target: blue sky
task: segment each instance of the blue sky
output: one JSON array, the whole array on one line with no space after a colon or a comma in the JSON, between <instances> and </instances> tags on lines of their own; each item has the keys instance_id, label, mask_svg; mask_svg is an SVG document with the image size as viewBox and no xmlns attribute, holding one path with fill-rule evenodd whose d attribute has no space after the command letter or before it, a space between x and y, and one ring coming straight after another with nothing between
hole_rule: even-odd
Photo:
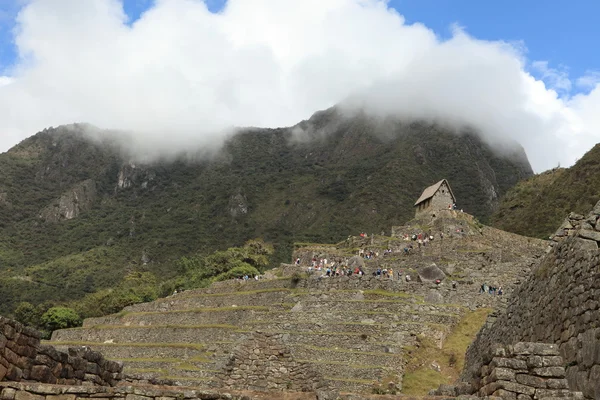
<instances>
[{"instance_id":1,"label":"blue sky","mask_svg":"<svg viewBox=\"0 0 600 400\"><path fill-rule=\"evenodd\" d=\"M597 50L597 40L600 36L600 24L597 19L600 14L600 2L593 0L581 0L570 2L562 0L513 0L491 1L467 0L390 0L388 4L405 17L408 23L421 23L434 30L440 38L449 38L454 24L461 26L471 35L478 39L491 40L500 40L522 43L527 50L526 55L529 61L543 60L548 62L549 67L568 74L572 79L585 75L588 71L600 71L600 54ZM11 33L14 26L14 18L23 0L0 0L0 71L11 65L16 55ZM124 0L124 10L133 23L152 4L153 0ZM211 11L217 12L223 7L225 0L205 0ZM538 78L543 78L539 71L531 69L531 73Z\"/></svg>"}]
</instances>

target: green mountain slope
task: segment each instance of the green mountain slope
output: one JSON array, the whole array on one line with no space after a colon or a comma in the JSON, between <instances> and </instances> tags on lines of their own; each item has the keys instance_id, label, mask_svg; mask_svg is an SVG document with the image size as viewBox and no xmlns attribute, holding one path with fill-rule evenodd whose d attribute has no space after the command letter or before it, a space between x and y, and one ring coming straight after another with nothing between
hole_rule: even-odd
<instances>
[{"instance_id":1,"label":"green mountain slope","mask_svg":"<svg viewBox=\"0 0 600 400\"><path fill-rule=\"evenodd\" d=\"M567 169L561 168L536 175L518 184L504 196L497 211L493 214L491 221L495 227L520 234L535 237L545 238L554 233L569 212L585 213L594 206L600 198L600 144L597 144L573 166Z\"/></svg>"},{"instance_id":2,"label":"green mountain slope","mask_svg":"<svg viewBox=\"0 0 600 400\"><path fill-rule=\"evenodd\" d=\"M443 178L448 178L461 208L485 221L497 205L498 198L519 180L532 174L528 161L520 147L511 155L497 156L473 134L456 135L442 128L426 124L405 124L391 120L383 121L361 115L349 118L332 109L320 113L292 128L270 129L246 129L230 139L216 157L191 162L184 159L147 165L132 163L113 144L88 141L81 133L82 126L63 127L42 131L0 156L0 298L0 313L10 312L18 302L68 301L119 283L129 272L152 272L164 280L177 275L176 259L198 252L205 253L244 243L248 238L262 237L276 246L275 262L288 259L293 241L318 242L336 242L358 232L382 232L413 217L413 202L425 187Z\"/></svg>"}]
</instances>

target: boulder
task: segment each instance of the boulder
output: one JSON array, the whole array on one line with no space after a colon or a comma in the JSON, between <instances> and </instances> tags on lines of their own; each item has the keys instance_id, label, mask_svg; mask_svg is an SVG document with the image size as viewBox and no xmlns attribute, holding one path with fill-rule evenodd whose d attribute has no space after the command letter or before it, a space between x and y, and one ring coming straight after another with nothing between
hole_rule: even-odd
<instances>
[{"instance_id":1,"label":"boulder","mask_svg":"<svg viewBox=\"0 0 600 400\"><path fill-rule=\"evenodd\" d=\"M437 291L439 290L430 290L430 291L425 297L425 301L428 303L438 304L443 302L443 296Z\"/></svg>"},{"instance_id":2,"label":"boulder","mask_svg":"<svg viewBox=\"0 0 600 400\"><path fill-rule=\"evenodd\" d=\"M598 232L594 230L586 229L588 230L582 230L579 232L579 236L583 238L589 239L597 241L600 241L600 232Z\"/></svg>"},{"instance_id":3,"label":"boulder","mask_svg":"<svg viewBox=\"0 0 600 400\"><path fill-rule=\"evenodd\" d=\"M356 267L363 268L364 268L365 264L363 258L359 256L354 256L350 258L348 262L348 267L352 269L353 271Z\"/></svg>"},{"instance_id":4,"label":"boulder","mask_svg":"<svg viewBox=\"0 0 600 400\"><path fill-rule=\"evenodd\" d=\"M443 280L447 277L442 270L434 264L422 267L417 270L418 275L421 282L434 282L439 279L439 280Z\"/></svg>"},{"instance_id":5,"label":"boulder","mask_svg":"<svg viewBox=\"0 0 600 400\"><path fill-rule=\"evenodd\" d=\"M600 215L600 201L598 201L594 207L592 211L595 215Z\"/></svg>"}]
</instances>

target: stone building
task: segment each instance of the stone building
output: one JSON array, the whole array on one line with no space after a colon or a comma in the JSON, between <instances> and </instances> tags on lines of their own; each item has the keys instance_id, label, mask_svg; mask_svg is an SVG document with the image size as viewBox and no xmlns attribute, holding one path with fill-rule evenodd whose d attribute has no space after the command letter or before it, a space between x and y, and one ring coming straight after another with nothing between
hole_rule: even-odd
<instances>
[{"instance_id":1,"label":"stone building","mask_svg":"<svg viewBox=\"0 0 600 400\"><path fill-rule=\"evenodd\" d=\"M414 205L416 209L415 214L415 218L435 217L436 212L443 210L447 210L451 204L455 203L456 201L449 184L446 179L442 179L442 180L426 188Z\"/></svg>"}]
</instances>

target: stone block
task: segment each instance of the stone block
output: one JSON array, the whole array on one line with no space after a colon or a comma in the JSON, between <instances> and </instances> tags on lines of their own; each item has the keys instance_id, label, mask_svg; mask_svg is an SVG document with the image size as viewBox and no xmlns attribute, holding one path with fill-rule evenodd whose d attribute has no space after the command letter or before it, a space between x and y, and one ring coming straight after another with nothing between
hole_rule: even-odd
<instances>
[{"instance_id":1,"label":"stone block","mask_svg":"<svg viewBox=\"0 0 600 400\"><path fill-rule=\"evenodd\" d=\"M533 342L518 342L513 347L513 353L517 355L526 355L555 356L559 355L559 347L554 344L541 343Z\"/></svg>"},{"instance_id":2,"label":"stone block","mask_svg":"<svg viewBox=\"0 0 600 400\"><path fill-rule=\"evenodd\" d=\"M579 236L583 238L592 240L596 241L600 241L600 232L593 230L587 229L583 229L579 231Z\"/></svg>"},{"instance_id":3,"label":"stone block","mask_svg":"<svg viewBox=\"0 0 600 400\"><path fill-rule=\"evenodd\" d=\"M8 371L8 368L1 364L0 365L0 381L2 381L6 375Z\"/></svg>"},{"instance_id":4,"label":"stone block","mask_svg":"<svg viewBox=\"0 0 600 400\"><path fill-rule=\"evenodd\" d=\"M490 367L495 367L508 368L519 371L520 370L527 371L527 362L525 361L512 358L494 357L490 363Z\"/></svg>"},{"instance_id":5,"label":"stone block","mask_svg":"<svg viewBox=\"0 0 600 400\"><path fill-rule=\"evenodd\" d=\"M41 395L34 394L24 391L20 390L16 392L14 400L45 400L45 397Z\"/></svg>"},{"instance_id":6,"label":"stone block","mask_svg":"<svg viewBox=\"0 0 600 400\"><path fill-rule=\"evenodd\" d=\"M565 371L564 367L544 367L540 368L533 368L531 371L532 374L542 377L560 378L564 378L565 376Z\"/></svg>"},{"instance_id":7,"label":"stone block","mask_svg":"<svg viewBox=\"0 0 600 400\"><path fill-rule=\"evenodd\" d=\"M52 376L52 373L49 367L45 365L37 365L33 367L32 366L29 378L32 380L39 382L45 383L50 381L50 377Z\"/></svg>"},{"instance_id":8,"label":"stone block","mask_svg":"<svg viewBox=\"0 0 600 400\"><path fill-rule=\"evenodd\" d=\"M488 378L490 383L491 382L497 381L499 380L510 381L515 381L515 373L513 370L506 368L494 368Z\"/></svg>"},{"instance_id":9,"label":"stone block","mask_svg":"<svg viewBox=\"0 0 600 400\"><path fill-rule=\"evenodd\" d=\"M547 387L545 379L540 377L534 376L527 374L517 374L516 377L516 381L519 383L536 388L545 388Z\"/></svg>"},{"instance_id":10,"label":"stone block","mask_svg":"<svg viewBox=\"0 0 600 400\"><path fill-rule=\"evenodd\" d=\"M526 363L528 367L533 368L540 368L544 366L543 364L542 357L543 356L529 356L528 358L527 356L527 361Z\"/></svg>"},{"instance_id":11,"label":"stone block","mask_svg":"<svg viewBox=\"0 0 600 400\"><path fill-rule=\"evenodd\" d=\"M543 367L563 367L565 364L563 358L560 356L542 356L542 361Z\"/></svg>"},{"instance_id":12,"label":"stone block","mask_svg":"<svg viewBox=\"0 0 600 400\"><path fill-rule=\"evenodd\" d=\"M517 396L517 400L532 400L532 397L528 395L520 394Z\"/></svg>"},{"instance_id":13,"label":"stone block","mask_svg":"<svg viewBox=\"0 0 600 400\"><path fill-rule=\"evenodd\" d=\"M14 388L8 388L9 387L2 389L2 391L0 393L0 400L13 400L15 399L16 391Z\"/></svg>"},{"instance_id":14,"label":"stone block","mask_svg":"<svg viewBox=\"0 0 600 400\"><path fill-rule=\"evenodd\" d=\"M497 381L498 387L499 389L503 389L519 394L519 393L534 396L536 389L516 382L502 381Z\"/></svg>"},{"instance_id":15,"label":"stone block","mask_svg":"<svg viewBox=\"0 0 600 400\"><path fill-rule=\"evenodd\" d=\"M46 396L46 400L76 400L76 398L77 396L73 394L62 394L58 395L50 395Z\"/></svg>"},{"instance_id":16,"label":"stone block","mask_svg":"<svg viewBox=\"0 0 600 400\"><path fill-rule=\"evenodd\" d=\"M535 397L536 399L559 398L567 398L571 396L571 392L569 390L553 389L536 389Z\"/></svg>"},{"instance_id":17,"label":"stone block","mask_svg":"<svg viewBox=\"0 0 600 400\"><path fill-rule=\"evenodd\" d=\"M500 390L495 391L492 395L500 398L504 400L517 400L517 394L503 389L498 389Z\"/></svg>"},{"instance_id":18,"label":"stone block","mask_svg":"<svg viewBox=\"0 0 600 400\"><path fill-rule=\"evenodd\" d=\"M549 389L567 389L569 388L568 383L566 379L555 379L551 378L546 380L546 387Z\"/></svg>"},{"instance_id":19,"label":"stone block","mask_svg":"<svg viewBox=\"0 0 600 400\"><path fill-rule=\"evenodd\" d=\"M23 371L19 368L12 364L9 368L5 377L7 381L13 381L17 382L21 380L23 376Z\"/></svg>"}]
</instances>

